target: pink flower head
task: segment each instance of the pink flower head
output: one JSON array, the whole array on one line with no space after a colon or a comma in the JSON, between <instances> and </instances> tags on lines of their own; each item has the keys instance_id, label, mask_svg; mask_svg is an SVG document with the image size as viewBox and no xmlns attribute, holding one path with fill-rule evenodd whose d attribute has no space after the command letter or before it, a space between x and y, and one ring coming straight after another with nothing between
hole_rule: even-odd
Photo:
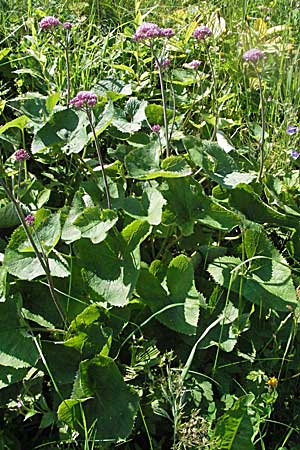
<instances>
[{"instance_id":1,"label":"pink flower head","mask_svg":"<svg viewBox=\"0 0 300 450\"><path fill-rule=\"evenodd\" d=\"M159 132L161 128L159 124L153 124L151 128L154 133L159 133Z\"/></svg>"},{"instance_id":2,"label":"pink flower head","mask_svg":"<svg viewBox=\"0 0 300 450\"><path fill-rule=\"evenodd\" d=\"M161 58L157 61L155 63L155 69L158 70L159 66L160 66L162 70L163 70L169 67L171 63L170 59L168 58L163 58L163 57Z\"/></svg>"},{"instance_id":3,"label":"pink flower head","mask_svg":"<svg viewBox=\"0 0 300 450\"><path fill-rule=\"evenodd\" d=\"M295 160L297 160L300 154L297 150L293 149L291 152L291 157Z\"/></svg>"},{"instance_id":4,"label":"pink flower head","mask_svg":"<svg viewBox=\"0 0 300 450\"><path fill-rule=\"evenodd\" d=\"M73 24L70 22L64 22L63 24L63 28L68 30L72 28Z\"/></svg>"},{"instance_id":5,"label":"pink flower head","mask_svg":"<svg viewBox=\"0 0 300 450\"><path fill-rule=\"evenodd\" d=\"M15 156L16 161L21 161L30 159L30 156L27 151L23 149L18 149L14 154L14 158Z\"/></svg>"},{"instance_id":6,"label":"pink flower head","mask_svg":"<svg viewBox=\"0 0 300 450\"><path fill-rule=\"evenodd\" d=\"M255 48L252 48L244 53L243 55L243 59L247 62L251 62L255 63L264 57L264 53L259 49Z\"/></svg>"},{"instance_id":7,"label":"pink flower head","mask_svg":"<svg viewBox=\"0 0 300 450\"><path fill-rule=\"evenodd\" d=\"M77 94L69 103L77 108L81 108L85 106L92 107L96 106L97 100L97 95L91 91L81 91L77 93Z\"/></svg>"},{"instance_id":8,"label":"pink flower head","mask_svg":"<svg viewBox=\"0 0 300 450\"><path fill-rule=\"evenodd\" d=\"M39 25L41 29L46 29L44 30L52 29L60 25L60 20L53 16L45 16L39 23Z\"/></svg>"},{"instance_id":9,"label":"pink flower head","mask_svg":"<svg viewBox=\"0 0 300 450\"><path fill-rule=\"evenodd\" d=\"M134 35L133 36L133 40L138 41L143 41L147 39L151 39L156 38L161 36L161 30L158 26L157 24L149 22L143 22L137 29Z\"/></svg>"},{"instance_id":10,"label":"pink flower head","mask_svg":"<svg viewBox=\"0 0 300 450\"><path fill-rule=\"evenodd\" d=\"M33 226L35 222L35 216L34 216L31 214L30 214L25 217L25 221L28 226Z\"/></svg>"},{"instance_id":11,"label":"pink flower head","mask_svg":"<svg viewBox=\"0 0 300 450\"><path fill-rule=\"evenodd\" d=\"M160 30L160 35L161 37L170 38L174 36L175 34L174 30L171 28L163 28L161 29Z\"/></svg>"},{"instance_id":12,"label":"pink flower head","mask_svg":"<svg viewBox=\"0 0 300 450\"><path fill-rule=\"evenodd\" d=\"M198 40L203 40L212 35L213 34L211 29L208 27L204 25L201 25L196 28L193 34L194 37Z\"/></svg>"},{"instance_id":13,"label":"pink flower head","mask_svg":"<svg viewBox=\"0 0 300 450\"><path fill-rule=\"evenodd\" d=\"M190 69L197 70L201 64L202 63L198 60L192 60L192 61L188 63L184 63L183 66L184 67Z\"/></svg>"}]
</instances>

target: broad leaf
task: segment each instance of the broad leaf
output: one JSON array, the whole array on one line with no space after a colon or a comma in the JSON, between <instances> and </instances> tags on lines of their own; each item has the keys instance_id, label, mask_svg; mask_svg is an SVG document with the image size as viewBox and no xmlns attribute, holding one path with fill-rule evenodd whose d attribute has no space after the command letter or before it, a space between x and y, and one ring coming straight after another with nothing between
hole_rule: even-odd
<instances>
[{"instance_id":1,"label":"broad leaf","mask_svg":"<svg viewBox=\"0 0 300 450\"><path fill-rule=\"evenodd\" d=\"M116 364L113 359L101 355L89 360L83 361L80 365L79 377L78 384L80 388L75 389L73 393L73 398L62 402L58 410L58 415L59 419L66 423L72 428L81 433L84 428L82 425L82 407L88 430L93 425L93 436L97 439L102 440L106 440L111 442L125 438L131 433L137 411L139 398L136 392L124 382ZM117 397L117 402L111 400ZM81 394L80 398L77 394Z\"/></svg>"}]
</instances>

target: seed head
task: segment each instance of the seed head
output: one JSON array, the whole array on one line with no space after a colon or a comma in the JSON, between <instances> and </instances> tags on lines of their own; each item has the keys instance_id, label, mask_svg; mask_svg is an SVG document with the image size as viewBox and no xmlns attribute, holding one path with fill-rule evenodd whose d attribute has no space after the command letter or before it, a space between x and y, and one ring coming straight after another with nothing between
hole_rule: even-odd
<instances>
[{"instance_id":1,"label":"seed head","mask_svg":"<svg viewBox=\"0 0 300 450\"><path fill-rule=\"evenodd\" d=\"M47 16L43 18L39 23L40 28L45 30L52 29L60 25L60 20L53 16Z\"/></svg>"},{"instance_id":2,"label":"seed head","mask_svg":"<svg viewBox=\"0 0 300 450\"><path fill-rule=\"evenodd\" d=\"M30 159L30 156L27 151L23 149L18 149L14 154L14 158L15 156L16 161L21 161Z\"/></svg>"},{"instance_id":3,"label":"seed head","mask_svg":"<svg viewBox=\"0 0 300 450\"><path fill-rule=\"evenodd\" d=\"M246 62L250 62L255 63L257 62L264 57L264 54L260 49L254 48L247 51L243 54L243 58Z\"/></svg>"},{"instance_id":4,"label":"seed head","mask_svg":"<svg viewBox=\"0 0 300 450\"><path fill-rule=\"evenodd\" d=\"M201 25L196 28L193 34L194 37L198 40L204 40L208 37L209 37L213 34L211 29L208 27L204 25Z\"/></svg>"},{"instance_id":5,"label":"seed head","mask_svg":"<svg viewBox=\"0 0 300 450\"><path fill-rule=\"evenodd\" d=\"M25 221L28 226L33 226L35 221L35 216L34 216L31 214L30 214L25 217Z\"/></svg>"},{"instance_id":6,"label":"seed head","mask_svg":"<svg viewBox=\"0 0 300 450\"><path fill-rule=\"evenodd\" d=\"M85 106L92 107L96 106L97 100L97 95L91 91L81 91L77 93L77 94L69 103L77 108L81 108Z\"/></svg>"}]
</instances>

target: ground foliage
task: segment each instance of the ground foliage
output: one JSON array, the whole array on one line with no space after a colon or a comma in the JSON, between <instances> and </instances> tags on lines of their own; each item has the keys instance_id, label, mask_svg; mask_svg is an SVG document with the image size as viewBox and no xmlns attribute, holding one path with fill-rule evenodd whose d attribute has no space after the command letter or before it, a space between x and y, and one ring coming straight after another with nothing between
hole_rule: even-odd
<instances>
[{"instance_id":1,"label":"ground foliage","mask_svg":"<svg viewBox=\"0 0 300 450\"><path fill-rule=\"evenodd\" d=\"M299 4L295 1L235 2L121 2L48 2L42 7L36 2L1 1L0 58L0 171L0 449L71 448L183 450L204 449L218 450L250 449L299 450L299 318L300 250L299 162L296 155L299 135L286 132L288 125L297 125L299 100L298 53ZM99 99L91 114L97 139L104 158L111 208L107 204L106 188L96 152L93 131L87 113L67 106L67 83L63 42L64 32L59 35L39 29L38 22L47 14L74 23L69 35L71 98L80 90L92 90ZM165 27L172 26L176 34L163 45L164 57L170 58L170 66L163 72L166 100L164 112L156 63L148 46L131 39L138 25L147 20ZM244 62L241 55L251 47L260 47L265 56L258 69ZM214 32L209 41L197 42L192 35L199 24L207 24ZM36 220L27 233L7 189L13 194L24 215L33 214ZM22 146L31 158L19 163L13 155ZM265 154L264 171L260 179L259 154L263 138ZM166 154L165 118L169 121L170 155ZM196 71L185 65L195 58L201 62ZM56 300L52 296L49 275L53 282ZM261 108L266 115L261 123Z\"/></svg>"}]
</instances>

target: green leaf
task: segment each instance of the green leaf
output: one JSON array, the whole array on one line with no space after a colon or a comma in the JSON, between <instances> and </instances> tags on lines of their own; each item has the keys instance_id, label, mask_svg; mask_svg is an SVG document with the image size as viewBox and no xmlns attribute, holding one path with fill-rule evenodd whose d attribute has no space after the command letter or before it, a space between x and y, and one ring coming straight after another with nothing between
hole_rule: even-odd
<instances>
[{"instance_id":1,"label":"green leaf","mask_svg":"<svg viewBox=\"0 0 300 450\"><path fill-rule=\"evenodd\" d=\"M99 306L94 304L89 306L73 320L70 326L68 338L64 343L65 346L74 348L80 352L83 359L91 357L103 351L103 349L109 351L112 332L110 328L103 327L101 321L104 319L101 317L103 309Z\"/></svg>"},{"instance_id":2,"label":"green leaf","mask_svg":"<svg viewBox=\"0 0 300 450\"><path fill-rule=\"evenodd\" d=\"M286 261L265 235L260 226L254 226L245 232L246 250L250 258L256 256L257 258L244 264L239 269L234 270L241 262L240 258L226 257L217 258L208 268L208 271L216 282L222 286L230 288L237 293L241 292L244 297L251 302L262 306L266 308L270 308L281 311L287 311L291 306L295 307L297 304L296 294L291 275L291 272Z\"/></svg>"},{"instance_id":3,"label":"green leaf","mask_svg":"<svg viewBox=\"0 0 300 450\"><path fill-rule=\"evenodd\" d=\"M109 100L104 109L100 119L96 124L95 129L96 135L97 137L101 135L110 125L112 122L114 115L114 110L113 101ZM92 136L92 133L89 135Z\"/></svg>"},{"instance_id":4,"label":"green leaf","mask_svg":"<svg viewBox=\"0 0 300 450\"><path fill-rule=\"evenodd\" d=\"M184 177L191 174L192 172L191 168L183 156L172 156L162 161L161 168L159 164L159 157L160 149L159 144L156 142L143 147L136 148L130 151L125 157L125 164L129 177L145 180L154 179L159 177L170 178L177 178Z\"/></svg>"},{"instance_id":5,"label":"green leaf","mask_svg":"<svg viewBox=\"0 0 300 450\"><path fill-rule=\"evenodd\" d=\"M229 230L238 225L241 221L239 215L227 209L223 206L219 204L212 198L206 196L202 190L201 185L190 177L180 179L169 180L161 186L161 191L167 202L165 209L165 223L168 225L173 224L179 226L184 236L192 235L195 223L199 222L212 228L223 230Z\"/></svg>"},{"instance_id":6,"label":"green leaf","mask_svg":"<svg viewBox=\"0 0 300 450\"><path fill-rule=\"evenodd\" d=\"M124 439L131 433L137 411L139 399L137 393L125 383L113 359L101 355L89 360L83 361L80 365L79 381L82 397L69 399L61 403L58 409L58 415L59 419L66 423L72 428L81 433L84 428L82 424L82 407L88 430L93 425L93 434L96 439L102 440L115 441L120 439ZM117 402L112 401L113 398L117 398Z\"/></svg>"},{"instance_id":7,"label":"green leaf","mask_svg":"<svg viewBox=\"0 0 300 450\"><path fill-rule=\"evenodd\" d=\"M196 165L201 167L209 177L223 187L231 189L241 184L249 184L256 178L257 174L253 172L241 172L232 157L227 154L219 145L208 141L202 141L194 137L188 137L183 140L192 160Z\"/></svg>"},{"instance_id":8,"label":"green leaf","mask_svg":"<svg viewBox=\"0 0 300 450\"><path fill-rule=\"evenodd\" d=\"M138 277L140 262L139 244L149 234L150 226L147 222L139 221L134 221L122 231L122 234L115 233L112 236L108 235L105 241L98 244L93 244L84 238L76 242L74 247L88 284L91 288L94 291L110 304L117 306L124 306L130 298L133 292Z\"/></svg>"},{"instance_id":9,"label":"green leaf","mask_svg":"<svg viewBox=\"0 0 300 450\"><path fill-rule=\"evenodd\" d=\"M160 192L156 188L152 187L148 187L143 190L142 198L138 199L133 197L128 197L120 201L120 205L129 216L137 219L144 220L148 222L152 225L159 225L161 221L162 217L162 211L163 207L166 203L166 201Z\"/></svg>"},{"instance_id":10,"label":"green leaf","mask_svg":"<svg viewBox=\"0 0 300 450\"><path fill-rule=\"evenodd\" d=\"M3 134L7 129L14 128L18 128L22 130L24 130L25 127L28 121L28 118L25 116L20 116L6 123L0 127L0 134Z\"/></svg>"},{"instance_id":11,"label":"green leaf","mask_svg":"<svg viewBox=\"0 0 300 450\"><path fill-rule=\"evenodd\" d=\"M111 210L101 210L97 207L91 207L85 209L76 219L73 223L80 231L81 237L85 238L89 238L95 244L102 242L106 237L109 230L115 225L118 220L118 216L116 212Z\"/></svg>"},{"instance_id":12,"label":"green leaf","mask_svg":"<svg viewBox=\"0 0 300 450\"><path fill-rule=\"evenodd\" d=\"M8 228L13 227L17 225L19 225L20 221L17 214L14 206L12 202L11 202L6 205L0 209L0 228Z\"/></svg>"},{"instance_id":13,"label":"green leaf","mask_svg":"<svg viewBox=\"0 0 300 450\"><path fill-rule=\"evenodd\" d=\"M218 419L213 437L215 447L221 450L254 450L254 446L252 442L252 438L254 434L254 430L249 416L247 407L252 403L255 398L253 394L248 394L237 400L231 409Z\"/></svg>"},{"instance_id":14,"label":"green leaf","mask_svg":"<svg viewBox=\"0 0 300 450\"><path fill-rule=\"evenodd\" d=\"M38 129L33 139L31 150L33 154L41 152L49 148L57 146L59 147L68 154L75 153L79 153L89 141L89 137L87 133L88 119L86 113L82 111L75 111L71 109L64 109L54 113L49 121L42 127Z\"/></svg>"},{"instance_id":15,"label":"green leaf","mask_svg":"<svg viewBox=\"0 0 300 450\"><path fill-rule=\"evenodd\" d=\"M20 311L19 302L20 304L20 297L9 297L5 303L0 303L0 366L7 366L12 367L15 369L27 368L35 365L38 358L38 353L31 336L24 330L23 330L19 321Z\"/></svg>"},{"instance_id":16,"label":"green leaf","mask_svg":"<svg viewBox=\"0 0 300 450\"><path fill-rule=\"evenodd\" d=\"M147 102L143 100L141 101L134 97L131 97L125 105L125 110L122 110L116 107L114 117L112 123L117 129L123 133L127 133L131 134L135 132L140 130L142 126L142 122L146 119L145 113L145 109Z\"/></svg>"},{"instance_id":17,"label":"green leaf","mask_svg":"<svg viewBox=\"0 0 300 450\"><path fill-rule=\"evenodd\" d=\"M6 269L2 266L0 266L0 303L3 302L5 302L6 298L7 285L6 284L7 273Z\"/></svg>"},{"instance_id":18,"label":"green leaf","mask_svg":"<svg viewBox=\"0 0 300 450\"><path fill-rule=\"evenodd\" d=\"M154 314L169 306L171 307L157 315L157 319L162 323L171 329L181 333L189 335L196 334L199 315L200 302L205 302L204 298L196 289L194 282L194 273L191 261L185 255L179 255L171 261L167 271L166 281L161 285L158 279L147 269L142 269L140 275L137 286L137 292L143 300L150 308ZM184 305L175 305L180 302Z\"/></svg>"}]
</instances>

